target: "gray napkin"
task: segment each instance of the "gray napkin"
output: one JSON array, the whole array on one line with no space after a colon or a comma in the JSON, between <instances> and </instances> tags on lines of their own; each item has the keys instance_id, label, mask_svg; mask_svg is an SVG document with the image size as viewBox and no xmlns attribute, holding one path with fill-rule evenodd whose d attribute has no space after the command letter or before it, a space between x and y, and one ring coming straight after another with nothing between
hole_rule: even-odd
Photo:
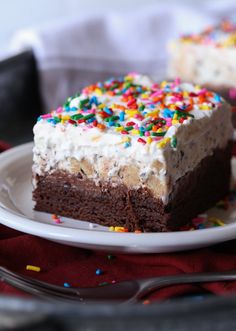
<instances>
[{"instance_id":1,"label":"gray napkin","mask_svg":"<svg viewBox=\"0 0 236 331\"><path fill-rule=\"evenodd\" d=\"M162 79L166 77L167 42L182 33L199 31L206 26L213 23L236 7L231 0L222 2L211 2L203 6L191 6L159 4L121 13L111 13L97 14L93 12L86 14L79 13L77 19L54 22L37 28L31 28L20 31L16 34L11 42L11 49L18 51L23 49L32 48L36 57L40 74L42 91L46 110L56 107L64 102L66 97L72 95L88 84L114 76L118 76L133 71L151 75L154 79Z\"/></svg>"}]
</instances>

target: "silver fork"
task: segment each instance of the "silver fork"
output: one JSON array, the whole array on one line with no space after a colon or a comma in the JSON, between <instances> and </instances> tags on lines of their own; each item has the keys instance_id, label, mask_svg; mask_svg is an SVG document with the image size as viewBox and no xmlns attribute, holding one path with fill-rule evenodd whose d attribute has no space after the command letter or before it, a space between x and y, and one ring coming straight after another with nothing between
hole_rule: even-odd
<instances>
[{"instance_id":1,"label":"silver fork","mask_svg":"<svg viewBox=\"0 0 236 331\"><path fill-rule=\"evenodd\" d=\"M236 271L232 271L201 273L194 273L165 276L143 279L124 281L118 283L102 286L87 288L67 288L60 286L54 285L34 279L29 277L23 276L8 270L4 267L0 267L0 279L14 287L36 296L49 300L72 301L86 302L105 301L115 301L125 303L133 303L137 302L147 294L155 290L173 285L222 281L232 281L236 280Z\"/></svg>"}]
</instances>

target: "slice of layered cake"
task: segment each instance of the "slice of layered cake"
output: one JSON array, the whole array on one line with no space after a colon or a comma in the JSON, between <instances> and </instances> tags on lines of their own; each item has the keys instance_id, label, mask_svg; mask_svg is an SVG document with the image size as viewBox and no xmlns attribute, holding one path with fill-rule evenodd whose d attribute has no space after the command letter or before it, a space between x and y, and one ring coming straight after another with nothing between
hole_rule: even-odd
<instances>
[{"instance_id":1,"label":"slice of layered cake","mask_svg":"<svg viewBox=\"0 0 236 331\"><path fill-rule=\"evenodd\" d=\"M169 56L168 71L168 77L172 78L177 77L187 81L203 85L220 93L232 103L236 105L236 28L236 23L228 20L224 20L217 25L209 27L197 34L190 34L181 36L176 40L170 43L169 48L170 58Z\"/></svg>"},{"instance_id":2,"label":"slice of layered cake","mask_svg":"<svg viewBox=\"0 0 236 331\"><path fill-rule=\"evenodd\" d=\"M36 210L52 213L109 226L121 226L130 230L153 231L172 231L187 223L195 216L210 207L227 193L229 187L232 127L231 121L230 106L217 94L188 83L182 83L178 80L157 84L147 77L133 73L124 77L94 84L83 89L81 93L69 98L64 105L48 114L41 116L34 128L35 141L33 162L33 195Z\"/></svg>"}]
</instances>

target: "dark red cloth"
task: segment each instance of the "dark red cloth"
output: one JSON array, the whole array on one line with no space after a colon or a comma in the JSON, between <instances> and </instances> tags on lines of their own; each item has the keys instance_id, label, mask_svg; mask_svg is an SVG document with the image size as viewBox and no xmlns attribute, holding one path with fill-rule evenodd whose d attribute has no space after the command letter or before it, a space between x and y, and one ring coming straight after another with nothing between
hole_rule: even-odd
<instances>
[{"instance_id":1,"label":"dark red cloth","mask_svg":"<svg viewBox=\"0 0 236 331\"><path fill-rule=\"evenodd\" d=\"M7 143L0 140L0 153L9 148L10 148L10 145Z\"/></svg>"},{"instance_id":2,"label":"dark red cloth","mask_svg":"<svg viewBox=\"0 0 236 331\"><path fill-rule=\"evenodd\" d=\"M16 231L1 225L0 228L0 265L5 266L11 270L49 282L60 285L67 281L71 286L85 287L96 286L104 282L120 281L130 279L159 276L174 274L194 272L213 271L229 270L236 269L236 241L228 242L207 248L183 252L160 254L151 254L147 255L143 254L135 255L116 254L113 259L108 259L109 252L104 253L71 247L54 243L49 241ZM165 299L185 294L203 292L211 292L217 294L228 294L236 291L236 282L217 282L207 284L174 286L162 289L155 292L148 297L152 300L159 299ZM0 294L23 294L4 283L0 281ZM41 272L26 271L26 265L30 265L41 266ZM101 275L96 275L96 269L100 268L104 273Z\"/></svg>"}]
</instances>

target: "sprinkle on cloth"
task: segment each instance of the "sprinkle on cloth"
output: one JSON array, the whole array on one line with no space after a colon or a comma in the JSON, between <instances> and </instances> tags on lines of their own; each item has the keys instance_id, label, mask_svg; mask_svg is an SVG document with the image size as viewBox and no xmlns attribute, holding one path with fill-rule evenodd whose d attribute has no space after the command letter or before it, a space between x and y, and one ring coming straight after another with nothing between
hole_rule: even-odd
<instances>
[{"instance_id":1,"label":"sprinkle on cloth","mask_svg":"<svg viewBox=\"0 0 236 331\"><path fill-rule=\"evenodd\" d=\"M102 275L104 273L101 269L97 269L95 273L97 275Z\"/></svg>"},{"instance_id":2,"label":"sprinkle on cloth","mask_svg":"<svg viewBox=\"0 0 236 331\"><path fill-rule=\"evenodd\" d=\"M151 303L151 301L147 299L148 300L144 300L142 303L143 305L147 305Z\"/></svg>"},{"instance_id":3,"label":"sprinkle on cloth","mask_svg":"<svg viewBox=\"0 0 236 331\"><path fill-rule=\"evenodd\" d=\"M228 20L224 20L215 26L211 26L202 31L201 33L197 34L187 34L180 37L181 42L192 43L201 44L206 45L223 48L230 47L235 47L236 45L236 22L235 22Z\"/></svg>"},{"instance_id":4,"label":"sprinkle on cloth","mask_svg":"<svg viewBox=\"0 0 236 331\"><path fill-rule=\"evenodd\" d=\"M66 288L70 288L71 286L68 282L64 282L63 286Z\"/></svg>"},{"instance_id":5,"label":"sprinkle on cloth","mask_svg":"<svg viewBox=\"0 0 236 331\"><path fill-rule=\"evenodd\" d=\"M26 270L38 272L42 271L41 270L41 268L37 266L29 265L27 265L26 268Z\"/></svg>"},{"instance_id":6,"label":"sprinkle on cloth","mask_svg":"<svg viewBox=\"0 0 236 331\"><path fill-rule=\"evenodd\" d=\"M103 282L98 284L100 285L98 286L105 286L110 284L107 282Z\"/></svg>"},{"instance_id":7,"label":"sprinkle on cloth","mask_svg":"<svg viewBox=\"0 0 236 331\"><path fill-rule=\"evenodd\" d=\"M66 126L81 127L84 131L93 130L94 134L94 140L96 142L99 132L108 132L120 136L120 142L125 148L129 148L133 143L138 143L145 148L149 148L150 144L156 144L156 147L161 149L169 146L175 150L178 145L178 140L172 128L187 124L195 119L195 111L205 112L216 109L221 103L221 98L218 94L211 92L204 88L190 84L182 84L178 78L175 81L169 82L164 81L158 84L152 81L147 76L142 76L136 73L132 73L120 78L114 78L85 87L82 92L68 98L64 105L48 114L42 115L38 118L38 121L49 122L53 127L60 126L62 132Z\"/></svg>"}]
</instances>

